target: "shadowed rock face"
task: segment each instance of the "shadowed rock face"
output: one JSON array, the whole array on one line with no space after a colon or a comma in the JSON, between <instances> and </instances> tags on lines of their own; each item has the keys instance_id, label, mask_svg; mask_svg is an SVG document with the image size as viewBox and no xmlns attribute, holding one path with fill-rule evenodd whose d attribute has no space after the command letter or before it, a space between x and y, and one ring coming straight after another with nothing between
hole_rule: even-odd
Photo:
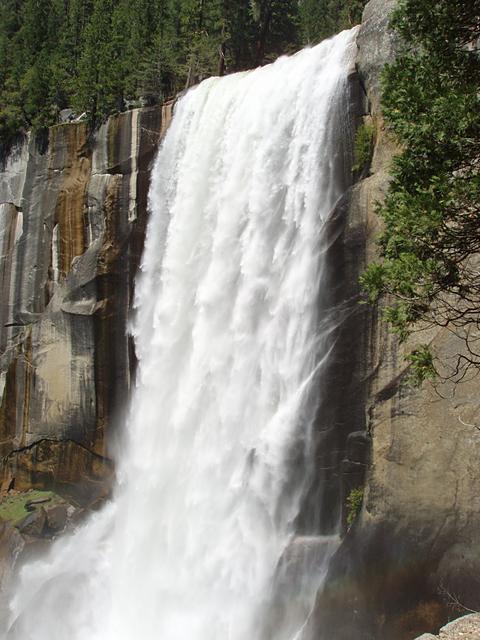
<instances>
[{"instance_id":1,"label":"shadowed rock face","mask_svg":"<svg viewBox=\"0 0 480 640\"><path fill-rule=\"evenodd\" d=\"M0 283L2 299L0 310L0 449L4 487L70 486L84 504L106 493L112 474L106 443L114 442L115 420L128 395L135 356L125 329L133 297L133 283L142 249L147 213L149 170L163 128L168 122L170 107L134 110L111 118L89 139L86 123L60 125L49 129L48 145L41 145L31 135L11 151L0 174Z\"/></svg>"},{"instance_id":2,"label":"shadowed rock face","mask_svg":"<svg viewBox=\"0 0 480 640\"><path fill-rule=\"evenodd\" d=\"M450 605L455 597L465 606L476 610L480 609L480 475L478 471L480 449L478 377L456 387L450 383L413 389L406 383L407 366L404 357L415 344L399 345L381 321L379 308L358 316L351 340L364 346L353 354L351 366L358 373L363 372L367 385L363 409L371 446L362 511L332 561L325 591L319 595L316 609L311 621L311 637L321 640L408 640L424 632L436 632L450 618L459 615ZM368 116L376 125L376 144L370 170L352 189L345 233L346 243L355 229L356 265L358 270L377 255L376 240L381 227L374 205L384 197L389 181L388 170L396 148L385 129L380 108L380 73L384 64L393 60L399 42L388 29L389 16L396 0L371 0L366 7L363 22L357 41L359 48L357 68L368 99ZM419 342L432 342L435 351L446 362L461 350L462 344L446 330L433 329L415 336Z\"/></svg>"}]
</instances>

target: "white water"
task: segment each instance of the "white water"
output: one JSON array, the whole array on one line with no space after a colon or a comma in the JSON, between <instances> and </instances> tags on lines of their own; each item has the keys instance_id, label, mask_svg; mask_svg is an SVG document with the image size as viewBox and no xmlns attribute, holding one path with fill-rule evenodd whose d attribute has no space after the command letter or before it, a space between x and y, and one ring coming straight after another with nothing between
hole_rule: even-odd
<instances>
[{"instance_id":1,"label":"white water","mask_svg":"<svg viewBox=\"0 0 480 640\"><path fill-rule=\"evenodd\" d=\"M260 70L202 82L181 99L154 167L150 197L151 214L142 269L137 288L136 341L140 363L137 384L127 424L127 441L119 465L119 480L114 500L73 535L60 539L47 557L28 564L21 572L11 607L10 639L33 640L274 640L299 638L336 540L304 538L291 545L296 519L314 471L311 440L322 387L323 366L331 347L329 323L322 322L320 300L326 248L324 225L346 185L345 136L349 136L347 75L354 52L354 30ZM315 545L321 549L320 557L310 555ZM296 595L281 599L284 588ZM299 563L298 549L307 553Z\"/></svg>"}]
</instances>

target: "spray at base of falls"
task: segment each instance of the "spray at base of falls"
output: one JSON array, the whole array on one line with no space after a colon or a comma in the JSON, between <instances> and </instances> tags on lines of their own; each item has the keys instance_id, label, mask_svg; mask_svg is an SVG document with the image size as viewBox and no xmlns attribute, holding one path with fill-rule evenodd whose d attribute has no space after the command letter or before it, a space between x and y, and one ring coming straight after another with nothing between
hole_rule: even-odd
<instances>
[{"instance_id":1,"label":"spray at base of falls","mask_svg":"<svg viewBox=\"0 0 480 640\"><path fill-rule=\"evenodd\" d=\"M139 362L137 385L129 412L125 449L118 464L118 484L113 501L73 534L57 541L48 555L22 568L11 603L10 640L154 640L290 640L300 638L337 537L295 537L295 524L314 475L314 427L322 396L322 378L331 348L335 318L323 317L319 302L328 243L323 229L348 183L352 126L349 120L348 72L356 50L354 30L255 71L206 80L181 98L152 172L149 222L141 274L137 282L135 335Z\"/></svg>"}]
</instances>

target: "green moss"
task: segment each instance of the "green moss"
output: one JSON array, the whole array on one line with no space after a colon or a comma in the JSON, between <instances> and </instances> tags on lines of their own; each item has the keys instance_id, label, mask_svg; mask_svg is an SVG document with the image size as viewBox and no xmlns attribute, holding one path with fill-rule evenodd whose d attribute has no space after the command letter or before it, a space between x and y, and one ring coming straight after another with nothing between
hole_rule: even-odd
<instances>
[{"instance_id":1,"label":"green moss","mask_svg":"<svg viewBox=\"0 0 480 640\"><path fill-rule=\"evenodd\" d=\"M37 500L49 500L40 506L48 507L59 504L63 504L66 502L59 496L51 491L33 490L29 491L16 494L9 494L0 500L0 519L8 521L14 524L24 518L30 512L25 509L26 503Z\"/></svg>"},{"instance_id":2,"label":"green moss","mask_svg":"<svg viewBox=\"0 0 480 640\"><path fill-rule=\"evenodd\" d=\"M348 496L346 501L347 511L347 523L350 528L356 518L360 512L363 500L364 492L364 488L356 488L351 490Z\"/></svg>"},{"instance_id":3,"label":"green moss","mask_svg":"<svg viewBox=\"0 0 480 640\"><path fill-rule=\"evenodd\" d=\"M360 171L371 163L375 142L375 127L372 121L366 121L358 128L355 136L354 147L354 164L352 168L353 172Z\"/></svg>"}]
</instances>

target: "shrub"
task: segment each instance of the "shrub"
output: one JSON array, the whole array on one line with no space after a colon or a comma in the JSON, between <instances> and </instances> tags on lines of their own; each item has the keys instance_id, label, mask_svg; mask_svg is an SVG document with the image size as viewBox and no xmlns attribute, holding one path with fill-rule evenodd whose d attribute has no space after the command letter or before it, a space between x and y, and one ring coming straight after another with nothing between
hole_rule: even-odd
<instances>
[{"instance_id":1,"label":"shrub","mask_svg":"<svg viewBox=\"0 0 480 640\"><path fill-rule=\"evenodd\" d=\"M370 165L373 153L375 142L375 127L373 122L369 120L363 122L357 130L354 143L354 164L352 168L354 172L360 171L365 167Z\"/></svg>"},{"instance_id":2,"label":"shrub","mask_svg":"<svg viewBox=\"0 0 480 640\"><path fill-rule=\"evenodd\" d=\"M350 491L346 501L347 513L347 523L348 527L352 527L351 526L359 514L362 506L364 493L364 488L355 488Z\"/></svg>"}]
</instances>

